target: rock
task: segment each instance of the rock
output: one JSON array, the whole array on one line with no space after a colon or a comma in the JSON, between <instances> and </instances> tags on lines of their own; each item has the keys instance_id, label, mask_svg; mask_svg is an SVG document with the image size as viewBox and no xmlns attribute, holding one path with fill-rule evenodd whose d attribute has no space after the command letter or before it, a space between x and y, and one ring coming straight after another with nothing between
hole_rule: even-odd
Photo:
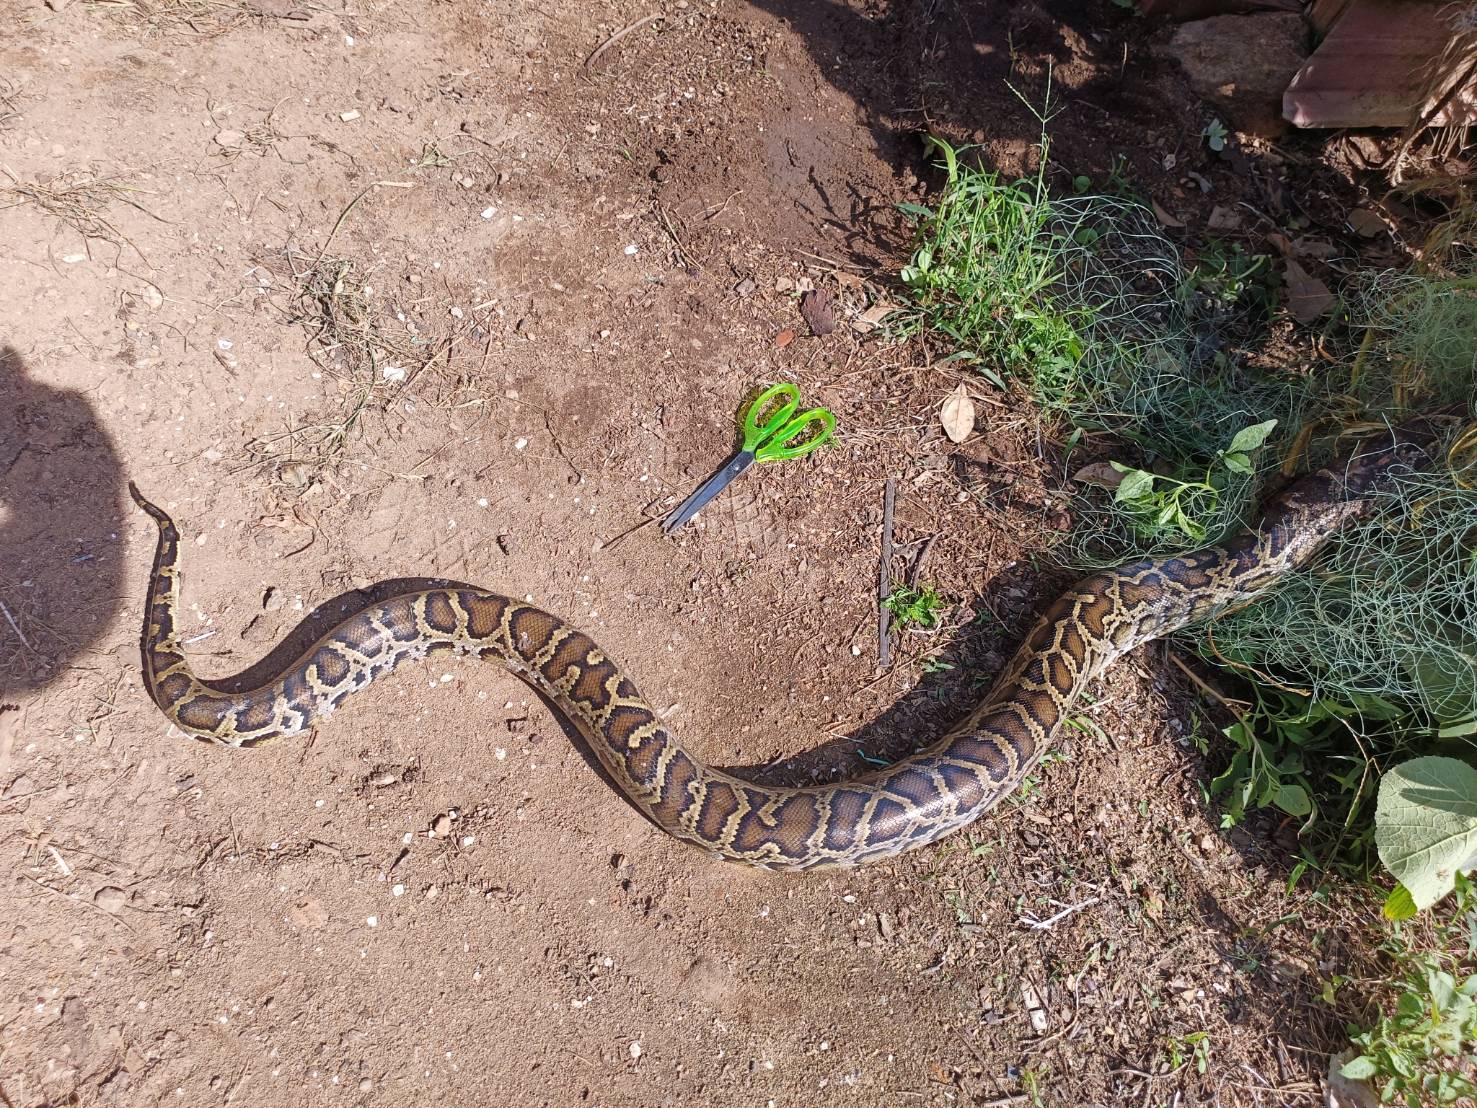
<instances>
[{"instance_id":1,"label":"rock","mask_svg":"<svg viewBox=\"0 0 1477 1108\"><path fill-rule=\"evenodd\" d=\"M98 1091L102 1099L110 1103L123 1103L131 1085L131 1076L128 1070L120 1068L116 1070L99 1084Z\"/></svg>"},{"instance_id":2,"label":"rock","mask_svg":"<svg viewBox=\"0 0 1477 1108\"><path fill-rule=\"evenodd\" d=\"M0 799L9 800L23 797L37 790L30 778L24 774L15 777L5 790ZM133 643L129 645L130 656L136 651L136 647Z\"/></svg>"},{"instance_id":3,"label":"rock","mask_svg":"<svg viewBox=\"0 0 1477 1108\"><path fill-rule=\"evenodd\" d=\"M129 900L129 894L121 888L110 886L106 886L97 890L93 898L93 902L105 911L115 915L119 913Z\"/></svg>"},{"instance_id":4,"label":"rock","mask_svg":"<svg viewBox=\"0 0 1477 1108\"><path fill-rule=\"evenodd\" d=\"M1307 29L1301 14L1270 13L1249 15L1223 15L1180 25L1167 47L1167 53L1180 62L1197 94L1224 114L1226 120L1238 130L1266 137L1276 137L1290 127L1282 114L1282 95L1307 55Z\"/></svg>"}]
</instances>

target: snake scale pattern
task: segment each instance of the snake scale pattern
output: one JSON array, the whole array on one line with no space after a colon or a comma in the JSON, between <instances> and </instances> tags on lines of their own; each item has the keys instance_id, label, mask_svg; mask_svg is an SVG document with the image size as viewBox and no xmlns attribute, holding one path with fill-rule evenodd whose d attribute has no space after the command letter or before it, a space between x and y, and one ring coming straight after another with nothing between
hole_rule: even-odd
<instances>
[{"instance_id":1,"label":"snake scale pattern","mask_svg":"<svg viewBox=\"0 0 1477 1108\"><path fill-rule=\"evenodd\" d=\"M1221 545L1180 556L1140 560L1081 579L1044 612L983 702L950 732L907 758L854 779L804 788L756 785L703 764L673 736L627 674L591 637L544 610L492 592L462 587L435 588L397 596L344 619L276 678L248 691L226 692L198 679L180 645L179 533L169 516L130 487L131 495L159 526L143 632L143 676L153 700L179 729L208 743L246 748L299 733L399 663L443 650L496 660L550 700L585 735L593 752L633 805L666 832L729 860L773 870L863 865L916 849L970 824L1015 789L1052 742L1084 689L1126 651L1247 600L1306 561L1336 528L1365 509L1370 488L1396 463L1420 464L1421 449L1393 436L1334 466L1298 480L1268 505L1258 524Z\"/></svg>"}]
</instances>

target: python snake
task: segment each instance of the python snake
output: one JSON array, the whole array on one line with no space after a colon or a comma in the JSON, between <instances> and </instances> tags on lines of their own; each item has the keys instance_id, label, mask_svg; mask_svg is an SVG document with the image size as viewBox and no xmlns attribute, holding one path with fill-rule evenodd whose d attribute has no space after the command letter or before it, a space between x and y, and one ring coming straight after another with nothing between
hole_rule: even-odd
<instances>
[{"instance_id":1,"label":"python snake","mask_svg":"<svg viewBox=\"0 0 1477 1108\"><path fill-rule=\"evenodd\" d=\"M1421 448L1393 437L1332 468L1301 478L1270 503L1258 524L1219 546L1175 557L1143 559L1081 579L1042 615L982 703L948 734L901 761L850 780L802 788L757 785L703 764L675 739L626 673L590 637L544 610L498 594L467 587L434 588L399 595L343 620L276 678L245 692L220 691L196 677L179 641L179 532L168 515L129 486L134 499L155 521L159 530L143 632L143 673L152 699L179 729L208 743L247 748L300 732L400 662L443 649L496 660L550 700L583 733L601 764L635 807L668 833L727 859L772 870L863 865L929 844L975 820L1015 789L1051 743L1085 687L1128 650L1254 597L1287 572L1306 563L1334 530L1366 508L1371 487L1395 463L1418 464Z\"/></svg>"}]
</instances>

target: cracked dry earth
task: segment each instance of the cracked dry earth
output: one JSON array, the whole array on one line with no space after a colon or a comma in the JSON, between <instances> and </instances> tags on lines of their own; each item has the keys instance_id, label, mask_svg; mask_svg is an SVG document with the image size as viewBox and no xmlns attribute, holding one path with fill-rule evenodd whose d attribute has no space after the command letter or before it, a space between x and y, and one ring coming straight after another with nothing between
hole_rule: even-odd
<instances>
[{"instance_id":1,"label":"cracked dry earth","mask_svg":"<svg viewBox=\"0 0 1477 1108\"><path fill-rule=\"evenodd\" d=\"M497 667L438 659L375 684L304 740L248 753L210 749L172 733L141 688L136 643L154 530L123 493L131 479L185 530L185 635L201 672L221 678L252 666L317 608L398 577L451 577L533 599L596 635L701 757L797 783L853 773L931 737L972 703L1053 587L1029 562L1062 525L1060 478L1028 411L913 344L863 334L907 247L894 204L927 195L918 113L986 135L1003 164L1027 149L1031 125L1002 79L1040 87L1048 62L1080 91L1110 72L1121 131L1068 111L1079 163L1106 169L1114 148L1160 125L1185 92L1140 49L1141 28L1117 14L968 3L965 37L943 6L676 2L586 63L599 45L651 12L629 3L99 4L5 3L0 70L0 860L0 1097L6 1105L815 1104L1313 1104L1335 1016L1316 1005L1318 965L1344 942L1338 915L1288 896L1257 842L1222 837L1199 802L1188 702L1157 647L1127 661L1017 800L942 846L866 871L779 877L721 866L650 828L589 768L544 707ZM732 445L732 413L755 382L783 378L837 411L837 446L789 467L759 467L675 540L647 525L719 463ZM875 598L882 485L898 477L897 544L911 558L933 537L924 575L952 604L944 630L900 637L894 666L878 673ZM977 435L956 448L937 429L936 406L963 379L977 391ZM1205 1031L1210 1065L1171 1067L1171 1045Z\"/></svg>"}]
</instances>

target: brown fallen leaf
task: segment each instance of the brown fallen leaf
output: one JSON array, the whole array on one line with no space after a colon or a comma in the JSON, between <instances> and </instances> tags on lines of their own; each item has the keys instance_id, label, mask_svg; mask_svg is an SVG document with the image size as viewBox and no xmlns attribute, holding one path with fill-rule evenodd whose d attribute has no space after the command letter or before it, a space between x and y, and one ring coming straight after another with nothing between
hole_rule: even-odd
<instances>
[{"instance_id":1,"label":"brown fallen leaf","mask_svg":"<svg viewBox=\"0 0 1477 1108\"><path fill-rule=\"evenodd\" d=\"M1242 225L1240 214L1233 209L1222 205L1216 205L1212 209L1207 221L1207 231L1230 231L1239 229Z\"/></svg>"},{"instance_id":2,"label":"brown fallen leaf","mask_svg":"<svg viewBox=\"0 0 1477 1108\"><path fill-rule=\"evenodd\" d=\"M803 296L800 303L800 313L815 335L825 335L833 333L837 328L837 321L831 293L822 289L813 289Z\"/></svg>"},{"instance_id":3,"label":"brown fallen leaf","mask_svg":"<svg viewBox=\"0 0 1477 1108\"><path fill-rule=\"evenodd\" d=\"M1324 282L1312 276L1293 258L1289 257L1285 261L1285 277L1288 309L1297 321L1306 325L1329 313L1337 303L1337 299Z\"/></svg>"},{"instance_id":4,"label":"brown fallen leaf","mask_svg":"<svg viewBox=\"0 0 1477 1108\"><path fill-rule=\"evenodd\" d=\"M1125 475L1114 467L1111 463L1097 462L1082 466L1073 476L1072 481L1112 490L1116 489L1122 482Z\"/></svg>"},{"instance_id":5,"label":"brown fallen leaf","mask_svg":"<svg viewBox=\"0 0 1477 1108\"><path fill-rule=\"evenodd\" d=\"M787 328L775 336L774 345L781 349L787 346L793 341L796 336L795 329Z\"/></svg>"},{"instance_id":6,"label":"brown fallen leaf","mask_svg":"<svg viewBox=\"0 0 1477 1108\"><path fill-rule=\"evenodd\" d=\"M1361 208L1350 211L1347 218L1350 227L1360 236L1364 238L1375 238L1387 230L1386 224L1376 212Z\"/></svg>"},{"instance_id":7,"label":"brown fallen leaf","mask_svg":"<svg viewBox=\"0 0 1477 1108\"><path fill-rule=\"evenodd\" d=\"M945 400L940 411L940 421L949 440L956 444L962 443L973 430L976 416L975 406L968 394L967 387L961 383L949 395Z\"/></svg>"},{"instance_id":8,"label":"brown fallen leaf","mask_svg":"<svg viewBox=\"0 0 1477 1108\"><path fill-rule=\"evenodd\" d=\"M858 316L852 323L853 329L864 335L880 326L887 316L897 310L897 306L885 300L879 300Z\"/></svg>"},{"instance_id":9,"label":"brown fallen leaf","mask_svg":"<svg viewBox=\"0 0 1477 1108\"><path fill-rule=\"evenodd\" d=\"M1160 224L1166 228L1177 229L1185 227L1185 223L1170 213L1157 202L1151 199L1152 210Z\"/></svg>"}]
</instances>

